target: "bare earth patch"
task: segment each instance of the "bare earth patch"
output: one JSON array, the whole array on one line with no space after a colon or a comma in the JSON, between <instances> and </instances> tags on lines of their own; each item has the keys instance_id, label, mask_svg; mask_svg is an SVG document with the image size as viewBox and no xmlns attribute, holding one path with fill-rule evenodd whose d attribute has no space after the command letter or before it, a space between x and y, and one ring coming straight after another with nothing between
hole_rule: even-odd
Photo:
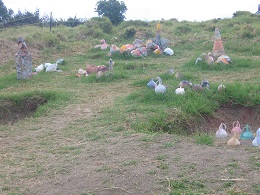
<instances>
[{"instance_id":1,"label":"bare earth patch","mask_svg":"<svg viewBox=\"0 0 260 195\"><path fill-rule=\"evenodd\" d=\"M18 152L11 152L13 149L6 153L1 153L2 159L5 161L14 159L14 155L19 159L36 158L22 169L11 165L8 172L11 176L14 171L19 179L14 180L12 185L19 186L23 194L65 195L78 194L118 195L125 194L166 194L172 191L178 190L183 193L188 193L185 186L195 190L201 189L201 193L214 194L227 194L229 188L236 192L244 192L250 194L255 194L251 186L256 186L260 183L259 168L259 149L251 146L251 141L236 147L226 146L227 139L217 140L215 146L197 145L192 138L181 137L167 134L147 134L137 133L126 127L120 131L98 127L91 129L91 123L100 112L102 102L106 101L108 107L119 94L111 96L108 89L100 94L95 104L73 105L66 107L62 113L54 117L41 119L41 124L33 126L31 130L21 131L22 135L1 139L0 147L18 148ZM219 109L212 118L207 118L202 127L216 131L220 121L226 122L229 128L233 120L240 120L242 124L247 123L254 128L259 120L259 108L247 108L239 106L233 106L228 104ZM68 130L76 126L78 122L84 120L85 128L81 130L74 129L75 133L67 136ZM19 153L19 147L29 147L27 154ZM78 131L82 131L91 138L77 137ZM19 126L12 126L13 131L20 131ZM112 89L118 89L115 84ZM8 191L2 191L6 195ZM35 166L39 172L35 171ZM121 91L122 95L125 91Z\"/></svg>"}]
</instances>

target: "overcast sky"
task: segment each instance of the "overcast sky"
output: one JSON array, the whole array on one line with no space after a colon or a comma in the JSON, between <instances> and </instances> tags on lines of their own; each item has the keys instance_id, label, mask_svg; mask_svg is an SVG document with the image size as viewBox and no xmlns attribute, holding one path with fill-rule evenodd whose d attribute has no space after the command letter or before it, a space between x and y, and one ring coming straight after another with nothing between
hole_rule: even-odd
<instances>
[{"instance_id":1,"label":"overcast sky","mask_svg":"<svg viewBox=\"0 0 260 195\"><path fill-rule=\"evenodd\" d=\"M248 11L252 13L256 13L258 9L258 5L260 4L260 0L211 0L213 1L205 0L134 0L123 0L128 9L125 15L127 20L155 20L176 18L180 21L184 20L193 21L203 21L218 18L231 18L236 11ZM8 9L12 8L15 13L19 10L22 12L26 11L33 12L39 8L41 17L45 14L49 15L52 11L52 16L56 19L66 19L70 17L85 18L90 19L88 18L99 16L94 11L94 9L98 0L1 0Z\"/></svg>"}]
</instances>

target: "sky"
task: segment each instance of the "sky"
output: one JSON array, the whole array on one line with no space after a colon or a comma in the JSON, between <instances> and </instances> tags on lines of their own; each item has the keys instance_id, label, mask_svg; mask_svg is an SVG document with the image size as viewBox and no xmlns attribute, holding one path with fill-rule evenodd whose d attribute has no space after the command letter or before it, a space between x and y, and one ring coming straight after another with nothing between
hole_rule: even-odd
<instances>
[{"instance_id":1,"label":"sky","mask_svg":"<svg viewBox=\"0 0 260 195\"><path fill-rule=\"evenodd\" d=\"M166 20L175 18L179 21L187 20L188 21L204 21L219 18L231 18L236 11L248 11L254 14L257 12L260 0L215 0L211 1L207 0L119 0L119 2L123 1L128 9L125 14L126 20L141 20L148 21L165 19ZM22 0L2 0L7 9L11 9L16 13L20 10L21 12L28 11L34 13L36 9L39 9L41 16L46 15L50 15L51 12L54 19L67 19L73 17L88 19L98 16L95 10L98 0Z\"/></svg>"}]
</instances>

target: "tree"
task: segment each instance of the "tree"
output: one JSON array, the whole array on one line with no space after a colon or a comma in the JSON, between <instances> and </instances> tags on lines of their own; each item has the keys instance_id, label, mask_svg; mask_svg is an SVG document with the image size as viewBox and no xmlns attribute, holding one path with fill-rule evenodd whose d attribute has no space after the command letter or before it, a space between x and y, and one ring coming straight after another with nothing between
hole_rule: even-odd
<instances>
[{"instance_id":1,"label":"tree","mask_svg":"<svg viewBox=\"0 0 260 195\"><path fill-rule=\"evenodd\" d=\"M97 2L97 6L94 11L98 13L98 16L104 16L108 18L109 18L113 25L117 25L124 21L125 17L124 15L127 10L127 8L124 2L122 1L120 2L116 0L101 0Z\"/></svg>"},{"instance_id":2,"label":"tree","mask_svg":"<svg viewBox=\"0 0 260 195\"><path fill-rule=\"evenodd\" d=\"M6 22L11 18L13 13L14 13L12 9L7 9L3 2L1 1L3 0L0 0L0 21L1 23Z\"/></svg>"},{"instance_id":3,"label":"tree","mask_svg":"<svg viewBox=\"0 0 260 195\"><path fill-rule=\"evenodd\" d=\"M25 11L23 14L19 9L18 13L14 14L12 18L8 21L8 25L6 26L16 26L32 24L35 25L40 24L42 21L39 14L39 9L35 9L37 10L33 13L28 11Z\"/></svg>"},{"instance_id":4,"label":"tree","mask_svg":"<svg viewBox=\"0 0 260 195\"><path fill-rule=\"evenodd\" d=\"M83 23L82 21L81 23L81 20L75 16L74 18L71 17L67 19L67 23L65 20L64 25L66 26L75 27Z\"/></svg>"}]
</instances>

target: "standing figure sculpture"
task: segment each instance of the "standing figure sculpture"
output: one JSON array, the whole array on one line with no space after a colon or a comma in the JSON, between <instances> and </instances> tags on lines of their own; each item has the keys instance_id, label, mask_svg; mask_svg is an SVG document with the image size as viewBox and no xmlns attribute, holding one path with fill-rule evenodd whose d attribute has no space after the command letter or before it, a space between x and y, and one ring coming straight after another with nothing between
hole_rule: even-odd
<instances>
[{"instance_id":1,"label":"standing figure sculpture","mask_svg":"<svg viewBox=\"0 0 260 195\"><path fill-rule=\"evenodd\" d=\"M18 51L15 57L16 65L16 72L17 78L18 80L23 79L27 79L32 77L32 58L29 52L26 44L23 38L21 37L19 37L17 41L18 47Z\"/></svg>"},{"instance_id":2,"label":"standing figure sculpture","mask_svg":"<svg viewBox=\"0 0 260 195\"><path fill-rule=\"evenodd\" d=\"M159 47L160 50L164 49L162 48L161 35L161 26L160 22L158 22L156 28L156 33L157 31L155 42Z\"/></svg>"},{"instance_id":3,"label":"standing figure sculpture","mask_svg":"<svg viewBox=\"0 0 260 195\"><path fill-rule=\"evenodd\" d=\"M223 46L221 37L220 33L219 28L215 28L214 44L213 48L212 53L214 60L217 60L218 57L222 55L225 55L225 51Z\"/></svg>"}]
</instances>

